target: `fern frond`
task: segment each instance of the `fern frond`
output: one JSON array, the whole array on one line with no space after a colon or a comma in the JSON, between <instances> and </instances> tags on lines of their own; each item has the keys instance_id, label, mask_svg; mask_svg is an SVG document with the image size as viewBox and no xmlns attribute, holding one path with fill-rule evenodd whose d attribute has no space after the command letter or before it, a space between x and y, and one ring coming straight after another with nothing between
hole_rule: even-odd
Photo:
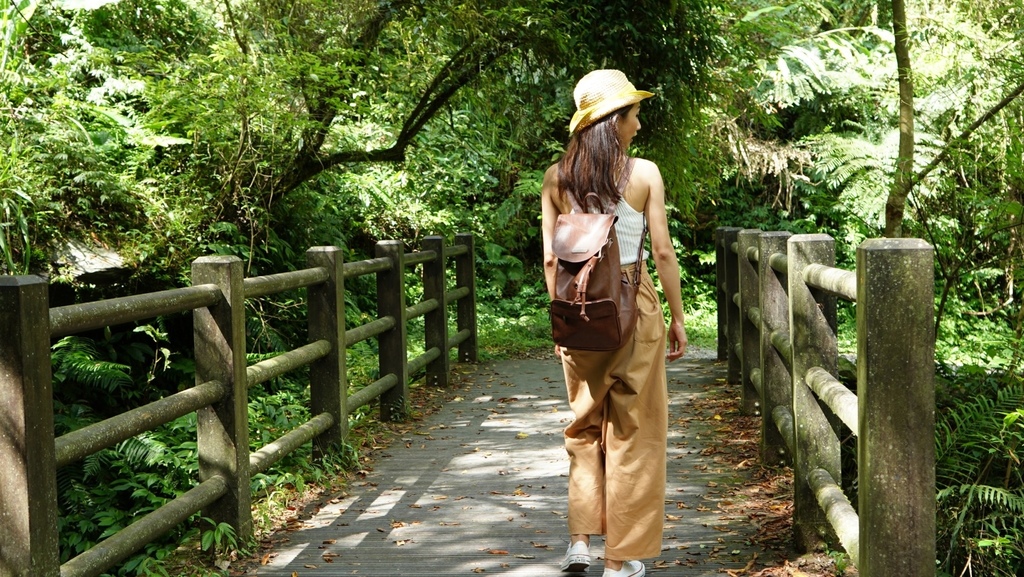
<instances>
[{"instance_id":1,"label":"fern frond","mask_svg":"<svg viewBox=\"0 0 1024 577\"><path fill-rule=\"evenodd\" d=\"M828 94L832 89L826 66L817 49L796 45L791 45L783 48L771 67L766 71L768 86L772 101L782 109L814 98L819 94Z\"/></svg>"},{"instance_id":2,"label":"fern frond","mask_svg":"<svg viewBox=\"0 0 1024 577\"><path fill-rule=\"evenodd\" d=\"M87 456L83 460L82 465L82 469L85 479L101 477L102 472L106 471L112 461L112 454L107 450L103 450Z\"/></svg>"},{"instance_id":3,"label":"fern frond","mask_svg":"<svg viewBox=\"0 0 1024 577\"><path fill-rule=\"evenodd\" d=\"M988 485L975 485L973 488L977 495L977 500L994 510L1004 511L1016 515L1020 515L1024 514L1024 494L1012 491L999 487L995 487Z\"/></svg>"},{"instance_id":4,"label":"fern frond","mask_svg":"<svg viewBox=\"0 0 1024 577\"><path fill-rule=\"evenodd\" d=\"M815 177L823 181L829 190L837 190L847 186L850 182L870 173L883 171L888 161L887 154L883 147L865 138L857 136L832 134L806 140L804 144L815 155Z\"/></svg>"},{"instance_id":5,"label":"fern frond","mask_svg":"<svg viewBox=\"0 0 1024 577\"><path fill-rule=\"evenodd\" d=\"M64 367L69 378L82 384L90 386L95 386L109 392L132 384L132 379L128 373L129 367L123 364L107 361L99 361L83 355L72 355L66 360Z\"/></svg>"},{"instance_id":6,"label":"fern frond","mask_svg":"<svg viewBox=\"0 0 1024 577\"><path fill-rule=\"evenodd\" d=\"M1000 458L1006 461L1008 448L1001 434L1004 417L1024 404L1024 384L1018 383L999 390L993 398L987 395L979 395L940 414L936 422L936 474L939 487L970 485L986 481L981 478L989 461Z\"/></svg>"},{"instance_id":7,"label":"fern frond","mask_svg":"<svg viewBox=\"0 0 1024 577\"><path fill-rule=\"evenodd\" d=\"M59 382L74 382L85 385L99 387L106 391L111 392L121 387L130 386L133 382L128 372L131 368L126 365L109 361L99 360L100 354L93 341L83 337L72 336L61 339L51 349L51 362L53 366L53 378Z\"/></svg>"},{"instance_id":8,"label":"fern frond","mask_svg":"<svg viewBox=\"0 0 1024 577\"><path fill-rule=\"evenodd\" d=\"M132 466L151 466L163 461L168 452L168 446L151 433L144 433L135 437L128 439L117 445L117 449Z\"/></svg>"}]
</instances>

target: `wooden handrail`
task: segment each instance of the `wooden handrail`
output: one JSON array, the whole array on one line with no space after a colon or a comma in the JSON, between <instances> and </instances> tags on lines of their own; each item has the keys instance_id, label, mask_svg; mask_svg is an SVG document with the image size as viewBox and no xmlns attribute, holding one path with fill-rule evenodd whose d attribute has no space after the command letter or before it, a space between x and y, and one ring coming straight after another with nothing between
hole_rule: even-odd
<instances>
[{"instance_id":1,"label":"wooden handrail","mask_svg":"<svg viewBox=\"0 0 1024 577\"><path fill-rule=\"evenodd\" d=\"M85 303L51 308L49 312L49 322L50 336L55 338L83 332L90 330L176 313L189 311L201 307L214 305L220 297L220 293L216 285L207 284Z\"/></svg>"},{"instance_id":2,"label":"wooden handrail","mask_svg":"<svg viewBox=\"0 0 1024 577\"><path fill-rule=\"evenodd\" d=\"M872 239L859 246L856 272L835 268L834 240L826 235L803 235L726 227L716 230L719 359L729 361L728 382L742 384L741 409L748 414L762 414L761 457L767 462L788 462L794 470L794 537L798 549L809 550L819 545L829 526L864 577L896 575L934 575L935 528L934 436L933 249L918 239ZM838 380L836 298L857 302L857 393ZM840 424L858 440L858 508L855 512L835 479L841 479Z\"/></svg>"},{"instance_id":3,"label":"wooden handrail","mask_svg":"<svg viewBox=\"0 0 1024 577\"><path fill-rule=\"evenodd\" d=\"M25 437L0 446L0 462L14 464L13 471L0 470L6 497L0 501L0 516L12 523L5 539L13 541L0 549L0 567L18 574L43 577L96 576L200 510L215 522L231 524L240 542L252 535L249 479L299 447L312 441L316 459L336 451L346 432L350 411L381 397L382 418L394 419L406 416L408 376L427 369L429 384L447 385L449 350L458 346L461 361L476 362L474 245L472 235L459 234L448 248L441 237L426 237L422 251L405 254L400 242L382 241L374 258L343 264L339 247L316 247L307 251L307 268L245 279L240 259L228 256L202 257L192 264L194 286L49 309L46 282L34 277L0 277L0 320L8 330L0 333L0 350L20 351L0 381L0 397L22 400L9 414L21 419ZM56 438L53 429L49 339L103 327L189 311L193 311L197 385L186 390ZM194 411L200 411L197 435L203 483L62 565L58 565L55 470ZM245 367L245 301L300 288L308 288L310 343ZM249 452L247 415L248 391L258 384L309 365L312 418L256 452ZM372 274L378 278L378 318L358 327L345 329L344 280ZM345 368L345 349L372 336L381 339L380 379L349 395ZM425 315L425 353L408 360L405 322ZM404 306L406 267L423 267L424 300ZM449 336L447 307L455 302L458 331ZM32 450L31 459L21 449L9 455L15 446ZM449 276L454 277L455 288L448 290Z\"/></svg>"}]
</instances>

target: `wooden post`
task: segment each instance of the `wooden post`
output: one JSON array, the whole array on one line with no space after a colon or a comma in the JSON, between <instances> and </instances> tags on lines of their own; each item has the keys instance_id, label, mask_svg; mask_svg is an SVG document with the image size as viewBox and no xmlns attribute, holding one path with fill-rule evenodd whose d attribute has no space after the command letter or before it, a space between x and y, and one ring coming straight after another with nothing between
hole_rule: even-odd
<instances>
[{"instance_id":1,"label":"wooden post","mask_svg":"<svg viewBox=\"0 0 1024 577\"><path fill-rule=\"evenodd\" d=\"M874 239L863 242L857 252L858 295L857 310L859 433L858 442L860 543L859 572L862 577L905 575L918 577L935 575L935 506L934 277L933 248L920 239Z\"/></svg>"},{"instance_id":2,"label":"wooden post","mask_svg":"<svg viewBox=\"0 0 1024 577\"><path fill-rule=\"evenodd\" d=\"M727 382L738 383L738 362L736 366L736 380L732 379L732 359L736 356L734 352L730 352L736 341L732 339L729 331L730 325L729 316L735 306L732 300L734 292L729 292L729 282L730 276L735 277L735 254L731 249L731 243L735 241L735 233L741 228L735 227L717 227L715 239L716 253L716 271L718 338L717 357L719 361L730 360Z\"/></svg>"},{"instance_id":3,"label":"wooden post","mask_svg":"<svg viewBox=\"0 0 1024 577\"><path fill-rule=\"evenodd\" d=\"M721 305L727 310L726 319L727 324L726 333L728 344L728 359L727 382L739 385L742 381L741 341L740 328L743 321L742 313L735 299L739 293L739 261L737 253L732 249L738 242L738 234L741 229L734 227L723 227L722 242L724 250L723 260L724 272L722 279L725 295L725 299Z\"/></svg>"},{"instance_id":4,"label":"wooden post","mask_svg":"<svg viewBox=\"0 0 1024 577\"><path fill-rule=\"evenodd\" d=\"M738 307L741 357L740 361L742 389L740 411L746 415L761 415L761 398L760 387L755 386L754 379L760 379L760 326L754 324L750 317L751 310L759 308L759 283L757 269L747 256L748 248L756 248L761 231L757 229L745 229L737 233L737 241L739 249L737 264L739 302Z\"/></svg>"},{"instance_id":5,"label":"wooden post","mask_svg":"<svg viewBox=\"0 0 1024 577\"><path fill-rule=\"evenodd\" d=\"M478 357L477 340L476 301L476 286L474 240L473 234L461 233L456 235L455 244L467 246L467 253L459 256L456 263L456 286L469 288L469 296L458 300L457 311L457 331L469 330L470 337L460 344L458 357L461 362L477 362Z\"/></svg>"},{"instance_id":6,"label":"wooden post","mask_svg":"<svg viewBox=\"0 0 1024 577\"><path fill-rule=\"evenodd\" d=\"M386 421L399 421L405 419L408 413L407 407L408 393L406 328L405 317L404 248L402 242L393 240L387 240L376 243L376 256L389 258L392 262L391 268L377 274L377 288L378 314L380 318L392 317L396 323L393 327L379 336L379 373L381 377L391 374L396 375L397 383L381 395L380 402L381 420Z\"/></svg>"},{"instance_id":7,"label":"wooden post","mask_svg":"<svg viewBox=\"0 0 1024 577\"><path fill-rule=\"evenodd\" d=\"M306 254L308 267L324 267L329 272L329 279L322 284L308 287L308 329L310 342L325 340L331 344L331 352L310 364L310 381L311 409L313 416L328 412L333 417L334 425L313 440L313 457L318 460L340 449L348 431L345 325L343 251L337 247L311 247Z\"/></svg>"},{"instance_id":8,"label":"wooden post","mask_svg":"<svg viewBox=\"0 0 1024 577\"><path fill-rule=\"evenodd\" d=\"M791 433L792 422L792 378L783 353L778 350L778 344L784 340L789 347L789 318L786 276L770 267L770 259L773 254L786 254L789 232L766 232L759 235L758 244L759 259L757 264L760 283L760 293L759 306L761 315L760 348L762 426L761 447L762 463L774 464L790 460L785 456L794 445L792 439L780 432L780 428ZM784 424L778 419L775 411L776 407L781 407L789 414L785 417L789 424Z\"/></svg>"},{"instance_id":9,"label":"wooden post","mask_svg":"<svg viewBox=\"0 0 1024 577\"><path fill-rule=\"evenodd\" d=\"M836 297L809 287L803 277L804 268L813 263L835 267L835 242L830 236L822 234L793 235L788 242L788 268L791 338L793 354L792 403L796 449L793 456L794 481L794 539L799 550L806 552L816 550L829 532L830 524L807 480L808 474L817 468L827 471L838 485L842 483L839 432L840 422L836 417L829 418L831 411L820 401L806 383L807 371L818 366L837 378L838 365Z\"/></svg>"},{"instance_id":10,"label":"wooden post","mask_svg":"<svg viewBox=\"0 0 1024 577\"><path fill-rule=\"evenodd\" d=\"M202 513L217 523L227 523L234 528L239 543L246 543L252 538L251 497L249 457L248 408L245 347L243 269L241 260L233 256L209 256L196 259L192 265L192 285L215 284L221 288L222 300L210 308L198 308L193 311L196 384L214 380L224 383L230 392L216 405L199 410L197 416L197 435L200 479L205 480L215 476L222 476L228 484L228 493Z\"/></svg>"},{"instance_id":11,"label":"wooden post","mask_svg":"<svg viewBox=\"0 0 1024 577\"><path fill-rule=\"evenodd\" d=\"M423 251L434 251L437 257L423 264L424 300L436 299L440 305L434 310L426 313L424 320L425 328L425 350L436 348L441 352L438 358L430 362L426 368L426 383L435 386L447 386L449 373L448 332L447 308L445 299L446 287L446 259L444 253L444 238L439 236L428 236L423 240L422 247Z\"/></svg>"},{"instance_id":12,"label":"wooden post","mask_svg":"<svg viewBox=\"0 0 1024 577\"><path fill-rule=\"evenodd\" d=\"M48 284L36 276L0 276L0 358L0 459L0 577L56 577L60 574L58 545L56 472L50 350Z\"/></svg>"}]
</instances>

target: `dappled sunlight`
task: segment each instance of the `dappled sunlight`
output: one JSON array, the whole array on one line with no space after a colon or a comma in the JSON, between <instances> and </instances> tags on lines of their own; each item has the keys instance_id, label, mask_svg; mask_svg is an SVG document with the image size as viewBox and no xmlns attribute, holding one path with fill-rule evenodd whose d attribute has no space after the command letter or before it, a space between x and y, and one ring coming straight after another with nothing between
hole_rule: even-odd
<instances>
[{"instance_id":1,"label":"dappled sunlight","mask_svg":"<svg viewBox=\"0 0 1024 577\"><path fill-rule=\"evenodd\" d=\"M501 362L500 369L482 365L440 412L400 433L390 446L383 449L344 495L323 505L316 514L274 535L267 563L240 574L290 577L294 570L301 575L355 575L360 576L501 574L537 577L560 575L558 564L567 545L567 479L569 463L561 431L571 420L560 363L554 360ZM725 484L743 475L707 451L708 421L717 422L694 402L723 372L704 358L669 365L670 420L663 557L648 561L649 571L670 567L680 575L712 574L722 567L742 568L753 556L742 529L750 529L742 516L724 514L718 503L729 498ZM601 570L604 540L594 537L591 550L595 570ZM705 572L684 572L691 567Z\"/></svg>"}]
</instances>

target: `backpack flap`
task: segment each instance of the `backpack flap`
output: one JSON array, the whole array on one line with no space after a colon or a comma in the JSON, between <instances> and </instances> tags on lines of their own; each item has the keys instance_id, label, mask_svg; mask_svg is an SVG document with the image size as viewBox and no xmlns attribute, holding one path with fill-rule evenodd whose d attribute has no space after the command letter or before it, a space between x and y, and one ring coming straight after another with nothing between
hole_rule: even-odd
<instances>
[{"instance_id":1,"label":"backpack flap","mask_svg":"<svg viewBox=\"0 0 1024 577\"><path fill-rule=\"evenodd\" d=\"M575 213L558 215L554 229L554 237L552 241L552 250L557 258L569 262L577 263L587 260L599 252L608 243L610 231L617 217L611 214Z\"/></svg>"}]
</instances>

